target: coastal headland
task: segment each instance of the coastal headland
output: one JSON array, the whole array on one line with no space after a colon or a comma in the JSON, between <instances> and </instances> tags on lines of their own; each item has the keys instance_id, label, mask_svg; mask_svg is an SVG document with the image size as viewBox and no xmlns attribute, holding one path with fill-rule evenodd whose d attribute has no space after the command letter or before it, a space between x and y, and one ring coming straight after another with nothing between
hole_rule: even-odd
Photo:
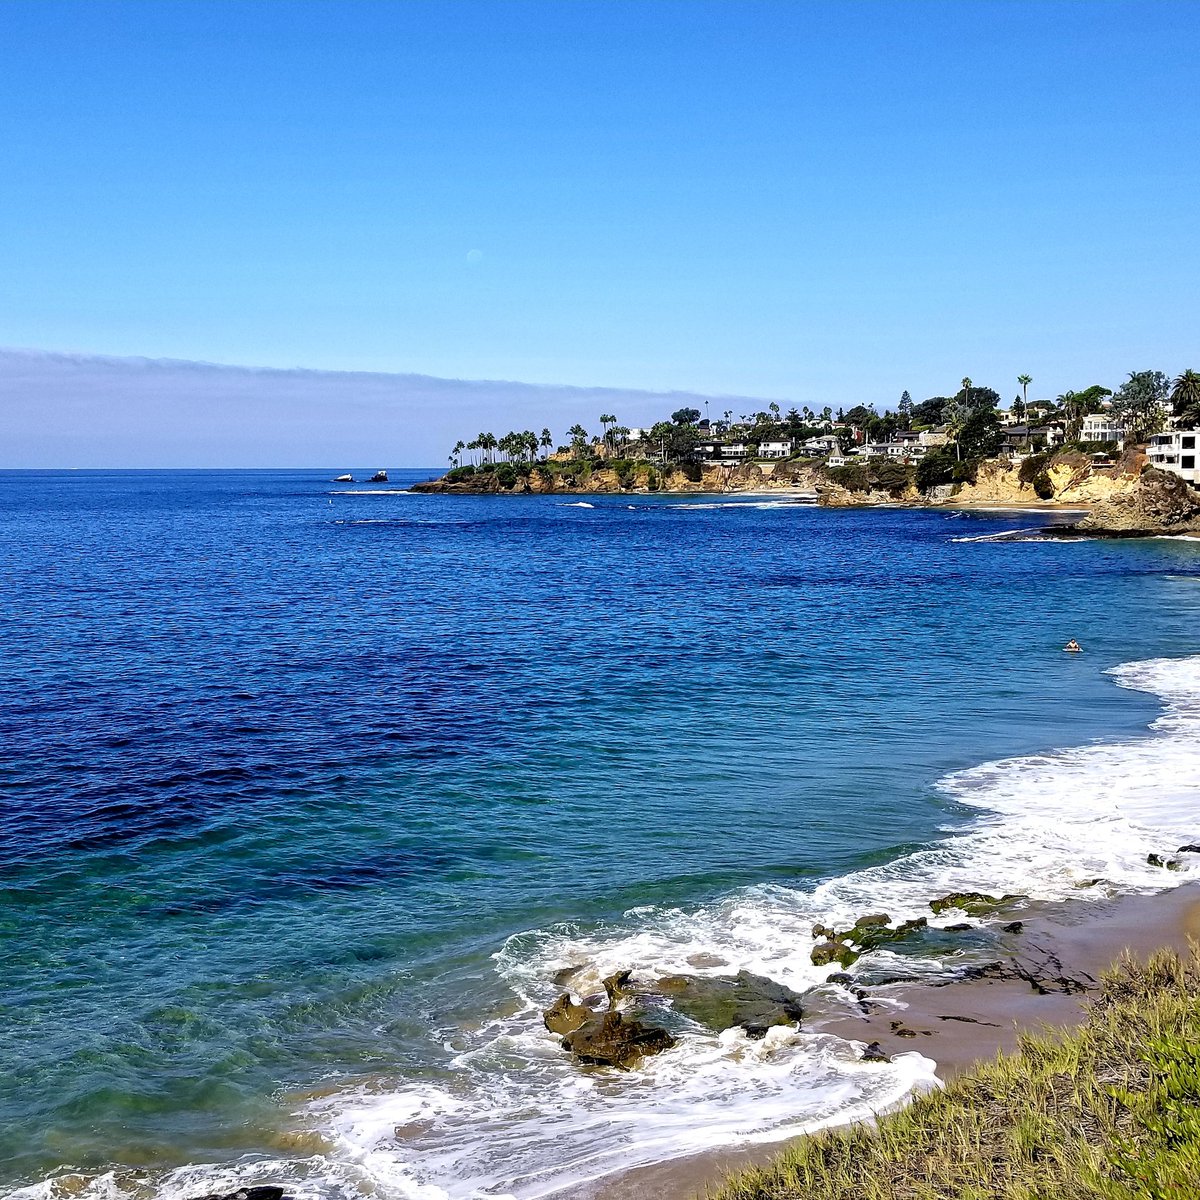
<instances>
[{"instance_id":1,"label":"coastal headland","mask_svg":"<svg viewBox=\"0 0 1200 1200\"><path fill-rule=\"evenodd\" d=\"M1200 493L1176 476L1150 466L1143 451L1133 446L1113 461L1101 462L1077 450L1063 450L1016 462L1003 458L980 460L961 481L921 489L915 468L890 462L831 467L820 461L752 462L733 464L667 464L591 461L539 464L520 471L505 464L495 468L452 471L438 479L413 485L413 492L459 495L547 495L760 494L830 507L896 506L979 507L1084 511L1081 521L1064 532L1127 536L1200 533Z\"/></svg>"}]
</instances>

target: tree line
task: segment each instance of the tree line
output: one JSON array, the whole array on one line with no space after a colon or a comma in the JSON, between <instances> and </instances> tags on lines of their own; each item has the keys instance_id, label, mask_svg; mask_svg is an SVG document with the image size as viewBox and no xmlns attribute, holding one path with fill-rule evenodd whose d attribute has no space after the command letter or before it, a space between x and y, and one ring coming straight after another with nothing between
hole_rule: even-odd
<instances>
[{"instance_id":1,"label":"tree line","mask_svg":"<svg viewBox=\"0 0 1200 1200\"><path fill-rule=\"evenodd\" d=\"M1006 437L998 416L1002 401L998 392L964 377L954 395L932 397L916 404L905 389L895 410L877 411L874 406L858 405L847 411L791 407L785 414L778 403L771 403L763 410L737 416L730 409L703 423L698 408L683 407L636 436L610 412L599 415L600 436L594 436L578 422L566 431L567 442L557 447L558 453L585 460L601 446L608 457L638 454L675 462L690 461L705 436L741 439L754 449L766 440L791 440L798 443L822 434L835 433L845 452L860 440L886 441L899 431L944 428L958 464L996 456ZM1026 372L1016 376L1021 391L1009 405L1011 413L1029 426L1054 422L1063 425L1065 442L1078 442L1084 418L1107 407L1123 423L1130 439L1141 443L1164 427L1170 411L1177 427L1200 426L1200 375L1189 368L1172 380L1161 371L1133 371L1115 392L1099 384L1062 393L1053 401L1028 401L1028 389L1034 378ZM530 465L548 459L556 444L549 428L540 431L512 431L500 437L484 431L468 442L458 441L448 456L453 467L462 468L465 454L472 455L472 465L487 468L502 463Z\"/></svg>"}]
</instances>

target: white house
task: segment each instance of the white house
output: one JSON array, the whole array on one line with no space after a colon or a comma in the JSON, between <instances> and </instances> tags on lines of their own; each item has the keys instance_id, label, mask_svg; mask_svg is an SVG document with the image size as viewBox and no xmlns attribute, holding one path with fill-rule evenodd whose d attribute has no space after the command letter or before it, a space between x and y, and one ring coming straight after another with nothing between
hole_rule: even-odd
<instances>
[{"instance_id":1,"label":"white house","mask_svg":"<svg viewBox=\"0 0 1200 1200\"><path fill-rule=\"evenodd\" d=\"M794 442L790 439L785 440L770 440L761 442L759 448L759 458L781 459L789 457L793 453Z\"/></svg>"},{"instance_id":2,"label":"white house","mask_svg":"<svg viewBox=\"0 0 1200 1200\"><path fill-rule=\"evenodd\" d=\"M947 445L949 439L947 429L943 428L921 431L918 436L918 444L926 449Z\"/></svg>"},{"instance_id":3,"label":"white house","mask_svg":"<svg viewBox=\"0 0 1200 1200\"><path fill-rule=\"evenodd\" d=\"M1107 412L1088 414L1083 418L1079 440L1086 442L1113 442L1119 445L1123 443L1125 436L1125 426L1120 419Z\"/></svg>"},{"instance_id":4,"label":"white house","mask_svg":"<svg viewBox=\"0 0 1200 1200\"><path fill-rule=\"evenodd\" d=\"M801 443L800 449L812 457L825 456L838 454L840 450L840 445L836 437L830 434L813 437Z\"/></svg>"},{"instance_id":5,"label":"white house","mask_svg":"<svg viewBox=\"0 0 1200 1200\"><path fill-rule=\"evenodd\" d=\"M734 441L726 443L721 447L720 451L722 458L745 458L749 456L750 452L749 446L743 441Z\"/></svg>"},{"instance_id":6,"label":"white house","mask_svg":"<svg viewBox=\"0 0 1200 1200\"><path fill-rule=\"evenodd\" d=\"M1197 470L1197 450L1200 428L1164 432L1150 438L1147 455L1151 465L1176 475L1193 485L1200 483L1200 474Z\"/></svg>"}]
</instances>

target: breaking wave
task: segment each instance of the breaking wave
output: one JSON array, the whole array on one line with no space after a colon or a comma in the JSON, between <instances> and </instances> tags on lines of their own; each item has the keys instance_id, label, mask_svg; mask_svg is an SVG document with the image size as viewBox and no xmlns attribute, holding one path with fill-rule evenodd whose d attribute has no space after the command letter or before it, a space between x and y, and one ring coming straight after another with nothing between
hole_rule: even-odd
<instances>
[{"instance_id":1,"label":"breaking wave","mask_svg":"<svg viewBox=\"0 0 1200 1200\"><path fill-rule=\"evenodd\" d=\"M690 909L639 907L605 928L561 926L514 935L495 955L495 968L514 996L513 1011L467 1033L434 1077L376 1079L299 1101L294 1114L296 1130L316 1140L310 1156L182 1168L154 1181L165 1200L233 1189L248 1181L284 1181L298 1198L362 1195L422 1200L571 1195L603 1176L717 1147L775 1141L829 1124L869 1116L936 1084L934 1062L913 1052L887 1064L863 1064L856 1042L784 1026L753 1042L737 1029L719 1034L688 1028L676 1046L632 1072L583 1071L571 1063L541 1023L541 1009L561 990L553 976L565 967L578 968L571 987L586 994L612 971L629 968L645 979L676 972L722 975L745 969L805 992L822 985L837 967L813 966L813 922L845 926L864 913L885 909L895 921L930 915L929 899L956 890L1013 893L1044 901L1154 891L1200 877L1200 854L1179 854L1176 871L1150 865L1148 858L1200 840L1200 656L1127 663L1110 672L1119 685L1160 696L1165 708L1147 736L989 762L944 778L940 788L974 815L930 848L805 889L766 885L741 890L713 904ZM54 1200L72 1193L96 1200L133 1195L136 1181L108 1174L82 1188L60 1178L14 1194L24 1200ZM943 977L957 968L953 958L904 956L906 972ZM860 967L899 958L882 949L863 957ZM929 924L962 922L963 913L948 913Z\"/></svg>"}]
</instances>

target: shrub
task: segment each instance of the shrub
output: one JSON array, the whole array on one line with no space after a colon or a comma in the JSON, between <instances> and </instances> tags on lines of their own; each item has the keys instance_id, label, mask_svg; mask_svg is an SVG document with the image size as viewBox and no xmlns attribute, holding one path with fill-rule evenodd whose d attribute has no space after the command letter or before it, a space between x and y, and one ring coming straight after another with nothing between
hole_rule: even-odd
<instances>
[{"instance_id":1,"label":"shrub","mask_svg":"<svg viewBox=\"0 0 1200 1200\"><path fill-rule=\"evenodd\" d=\"M516 484L518 477L516 470L512 464L504 463L496 471L497 480L500 486L504 488L511 488Z\"/></svg>"},{"instance_id":2,"label":"shrub","mask_svg":"<svg viewBox=\"0 0 1200 1200\"><path fill-rule=\"evenodd\" d=\"M977 480L979 460L973 458L956 463L952 475L953 483L969 483L974 484Z\"/></svg>"},{"instance_id":3,"label":"shrub","mask_svg":"<svg viewBox=\"0 0 1200 1200\"><path fill-rule=\"evenodd\" d=\"M943 449L937 449L925 455L918 464L916 470L916 486L923 492L928 492L933 488L955 481L955 472L959 465L953 454Z\"/></svg>"},{"instance_id":4,"label":"shrub","mask_svg":"<svg viewBox=\"0 0 1200 1200\"><path fill-rule=\"evenodd\" d=\"M1036 475L1032 481L1035 494L1040 498L1046 500L1053 499L1055 492L1054 485L1047 471L1043 470Z\"/></svg>"},{"instance_id":5,"label":"shrub","mask_svg":"<svg viewBox=\"0 0 1200 1200\"><path fill-rule=\"evenodd\" d=\"M647 474L647 489L651 492L655 492L659 490L659 478L657 473L652 467Z\"/></svg>"},{"instance_id":6,"label":"shrub","mask_svg":"<svg viewBox=\"0 0 1200 1200\"><path fill-rule=\"evenodd\" d=\"M699 463L693 462L688 462L681 465L681 469L686 479L692 482L699 482L702 478L702 469Z\"/></svg>"},{"instance_id":7,"label":"shrub","mask_svg":"<svg viewBox=\"0 0 1200 1200\"><path fill-rule=\"evenodd\" d=\"M871 468L870 472L874 486L894 496L904 492L909 486L913 476L908 467L898 462L884 461Z\"/></svg>"},{"instance_id":8,"label":"shrub","mask_svg":"<svg viewBox=\"0 0 1200 1200\"><path fill-rule=\"evenodd\" d=\"M828 469L827 475L830 481L850 491L863 492L869 491L871 482L870 473L866 467L855 464L848 464L843 466Z\"/></svg>"},{"instance_id":9,"label":"shrub","mask_svg":"<svg viewBox=\"0 0 1200 1200\"><path fill-rule=\"evenodd\" d=\"M446 478L452 482L458 482L472 477L476 472L474 465L468 464L453 469L448 472Z\"/></svg>"},{"instance_id":10,"label":"shrub","mask_svg":"<svg viewBox=\"0 0 1200 1200\"><path fill-rule=\"evenodd\" d=\"M1049 452L1027 456L1021 464L1018 475L1021 483L1034 483L1038 476L1043 473L1053 455Z\"/></svg>"}]
</instances>

